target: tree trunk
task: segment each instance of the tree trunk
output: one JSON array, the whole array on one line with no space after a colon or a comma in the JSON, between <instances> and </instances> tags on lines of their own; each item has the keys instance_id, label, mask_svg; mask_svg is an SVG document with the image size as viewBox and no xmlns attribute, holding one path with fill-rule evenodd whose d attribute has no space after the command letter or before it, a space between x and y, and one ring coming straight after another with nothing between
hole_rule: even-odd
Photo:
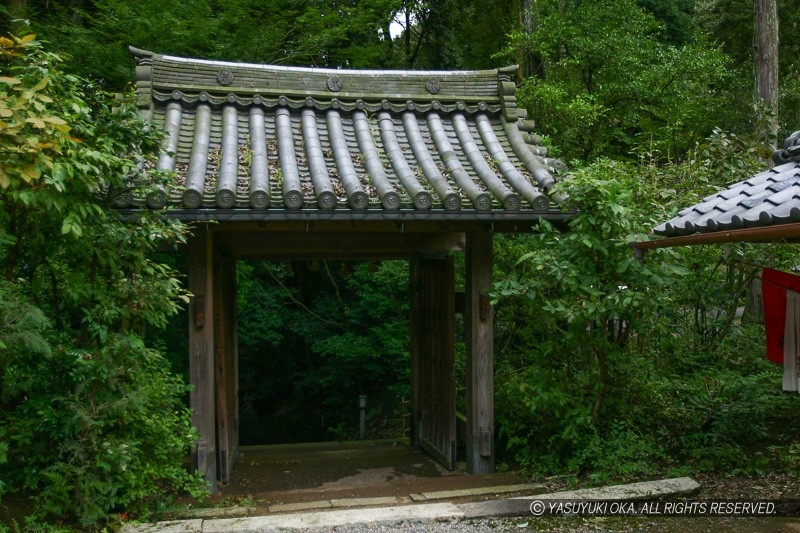
<instances>
[{"instance_id":1,"label":"tree trunk","mask_svg":"<svg viewBox=\"0 0 800 533\"><path fill-rule=\"evenodd\" d=\"M604 402L609 381L608 352L602 348L595 348L594 352L598 365L598 382L595 400L592 411L592 423L596 425L599 422Z\"/></svg>"},{"instance_id":2,"label":"tree trunk","mask_svg":"<svg viewBox=\"0 0 800 533\"><path fill-rule=\"evenodd\" d=\"M26 0L9 0L9 10L12 16L20 16L25 13L26 5Z\"/></svg>"},{"instance_id":3,"label":"tree trunk","mask_svg":"<svg viewBox=\"0 0 800 533\"><path fill-rule=\"evenodd\" d=\"M755 27L754 25L754 47L755 95L757 130L760 135L774 150L778 132L779 61L779 25L777 11L777 0L754 0Z\"/></svg>"},{"instance_id":4,"label":"tree trunk","mask_svg":"<svg viewBox=\"0 0 800 533\"><path fill-rule=\"evenodd\" d=\"M411 7L405 1L403 7L405 14L405 51L406 61L407 63L411 54L411 24L412 20Z\"/></svg>"},{"instance_id":5,"label":"tree trunk","mask_svg":"<svg viewBox=\"0 0 800 533\"><path fill-rule=\"evenodd\" d=\"M26 26L24 21L27 9L27 0L9 0L8 5L8 17L10 23L8 29L11 33L15 35L25 28Z\"/></svg>"},{"instance_id":6,"label":"tree trunk","mask_svg":"<svg viewBox=\"0 0 800 533\"><path fill-rule=\"evenodd\" d=\"M520 74L523 79L533 76L544 79L543 64L541 57L537 54L533 53L527 40L519 46L519 60L521 68ZM537 0L519 0L520 20L524 35L529 38L535 33L538 28L538 11Z\"/></svg>"}]
</instances>

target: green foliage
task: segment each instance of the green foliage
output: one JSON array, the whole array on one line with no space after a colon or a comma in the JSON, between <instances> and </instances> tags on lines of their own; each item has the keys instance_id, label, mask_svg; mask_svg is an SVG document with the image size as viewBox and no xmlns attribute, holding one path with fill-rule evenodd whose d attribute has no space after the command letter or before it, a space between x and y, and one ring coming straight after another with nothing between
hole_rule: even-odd
<instances>
[{"instance_id":1,"label":"green foliage","mask_svg":"<svg viewBox=\"0 0 800 533\"><path fill-rule=\"evenodd\" d=\"M514 42L540 57L544 65L544 75L526 80L520 88L519 98L539 122L540 127L569 158L590 160L602 154L608 157L625 158L641 148L656 149L669 159L680 158L698 140L708 135L715 125L730 129L740 118L732 112L728 89L735 83L725 55L701 39L694 39L679 46L665 42L662 36L662 27L651 14L640 8L634 0L570 2L539 1L540 16L538 30L532 35L514 34Z\"/></svg>"},{"instance_id":2,"label":"green foliage","mask_svg":"<svg viewBox=\"0 0 800 533\"><path fill-rule=\"evenodd\" d=\"M371 438L395 437L403 398L408 396L409 385L408 334L408 267L402 262L365 263L316 262L267 263L242 263L239 268L239 326L240 388L243 416L248 422L242 424L242 441L253 444L357 438L358 433L358 395L368 395Z\"/></svg>"},{"instance_id":3,"label":"green foliage","mask_svg":"<svg viewBox=\"0 0 800 533\"><path fill-rule=\"evenodd\" d=\"M497 305L497 393L496 414L504 444L517 462L533 472L585 474L595 482L635 478L661 472L723 471L733 474L757 474L773 469L797 469L793 450L800 437L790 413L800 407L800 397L780 393L781 369L764 358L763 326L742 321L738 313L760 264L788 268L796 263L796 251L780 245L705 246L649 253L643 262L635 259L628 243L649 228L725 184L751 176L758 167L760 152L753 139L717 132L688 153L685 162L662 166L644 158L637 166L601 160L580 170L560 187L569 195L569 204L583 207L568 223L569 234L546 224L536 236L502 240L498 255L499 272L507 273L493 287Z\"/></svg>"},{"instance_id":4,"label":"green foliage","mask_svg":"<svg viewBox=\"0 0 800 533\"><path fill-rule=\"evenodd\" d=\"M670 280L670 299L674 305L659 311L659 321L654 325L661 333L649 340L664 351L677 350L689 354L713 354L731 332L737 320L737 310L749 291L752 281L762 265L777 265L779 251L767 245L751 246L733 244L725 246L686 247L675 250L675 257L685 274ZM754 136L737 136L717 130L709 138L697 144L683 163L663 166L655 165L653 160L639 168L641 179L652 187L657 195L655 199L664 211L659 220L667 220L687 205L692 205L730 183L745 180L763 169L764 148ZM649 209L645 204L636 209Z\"/></svg>"},{"instance_id":5,"label":"green foliage","mask_svg":"<svg viewBox=\"0 0 800 533\"><path fill-rule=\"evenodd\" d=\"M33 40L26 40L27 52L5 56L5 71L11 74L9 86L22 94L37 92L36 99L20 100L8 92L1 101L20 111L8 120L14 135L8 142L11 148L0 151L7 182L0 192L0 232L6 280L24 280L36 304L55 319L58 328L70 326L80 331L82 342L102 342L112 329L141 330L145 325L164 326L165 318L177 310L177 297L182 295L177 277L148 255L160 241L183 242L183 226L160 218L157 213L143 213L134 220L124 222L113 208L115 197L144 191L164 178L138 169L157 152L158 138L140 134L146 128L130 99L122 100L60 70L59 58L38 48ZM39 146L44 140L35 121L63 126L48 132L46 146L25 165L12 164L20 158L16 146ZM39 118L31 118L34 110Z\"/></svg>"},{"instance_id":6,"label":"green foliage","mask_svg":"<svg viewBox=\"0 0 800 533\"><path fill-rule=\"evenodd\" d=\"M522 416L501 412L500 419L515 418L507 430L511 447L533 441L547 450L546 468L580 469L587 466L583 453L613 412L619 409L627 373L634 369L626 354L631 337L645 330L649 317L668 302L657 297L671 272L669 264L637 261L628 245L642 218L631 209L632 198L643 193L632 168L608 161L601 161L577 173L559 187L569 197L569 206L581 205L582 211L571 219L566 233L543 222L538 234L528 240L529 251L519 259L512 274L495 284L494 298L524 297L525 317L514 316L520 329L525 321L536 325L536 331L526 331L531 338L519 339L526 351L504 361L497 369L504 374L500 388L509 400L519 395L525 399L518 408L523 408ZM621 431L620 438L630 435Z\"/></svg>"},{"instance_id":7,"label":"green foliage","mask_svg":"<svg viewBox=\"0 0 800 533\"><path fill-rule=\"evenodd\" d=\"M182 406L181 399L188 388L169 373L161 355L145 347L136 336L115 336L103 347L95 351L67 351L59 348L49 356L39 358L22 351L5 369L4 404L11 408L3 420L9 451L9 463L3 470L13 486L23 488L34 497L43 516L76 516L85 528L104 523L110 511L128 512L142 516L169 503L169 495L186 489L199 496L202 480L186 472L181 465L189 444L197 437L190 425L188 409Z\"/></svg>"},{"instance_id":8,"label":"green foliage","mask_svg":"<svg viewBox=\"0 0 800 533\"><path fill-rule=\"evenodd\" d=\"M56 114L52 108L51 81L43 69L31 69L20 76L0 76L0 173L0 188L7 189L13 181L21 181L28 184L38 180L46 169L53 169L53 157L67 149L70 128L65 120ZM20 38L14 36L0 37L0 61L6 65L13 64L36 48L37 43L33 34ZM39 61L48 61L47 57L43 55Z\"/></svg>"},{"instance_id":9,"label":"green foliage","mask_svg":"<svg viewBox=\"0 0 800 533\"><path fill-rule=\"evenodd\" d=\"M754 63L753 37L754 31L754 15L753 2L749 0L704 0L696 3L695 26L721 45L723 52L732 60L741 87L732 92L731 100L738 98L745 104L753 103L754 85L753 67ZM797 8L793 0L777 0L777 6L779 22L779 49L778 53L780 77L779 84L781 95L779 118L782 132L778 135L780 140L797 129L798 121L796 100L792 93L792 88L798 76L798 67L797 58L800 51L800 27L789 15Z\"/></svg>"},{"instance_id":10,"label":"green foliage","mask_svg":"<svg viewBox=\"0 0 800 533\"><path fill-rule=\"evenodd\" d=\"M32 305L15 284L0 280L0 301L4 302L0 310L0 369L7 364L15 352L22 350L32 353L46 355L50 354L51 348L45 337L45 332L49 330L50 324L47 318L41 310Z\"/></svg>"},{"instance_id":11,"label":"green foliage","mask_svg":"<svg viewBox=\"0 0 800 533\"><path fill-rule=\"evenodd\" d=\"M780 110L779 117L781 129L787 136L798 129L798 125L800 125L800 62L798 62L789 69L789 73L784 76L781 81L780 92Z\"/></svg>"},{"instance_id":12,"label":"green foliage","mask_svg":"<svg viewBox=\"0 0 800 533\"><path fill-rule=\"evenodd\" d=\"M671 44L680 45L686 44L692 41L694 37L694 31L693 16L695 12L695 0L674 0L667 2L656 0L637 0L637 4L653 15L663 27L663 38Z\"/></svg>"},{"instance_id":13,"label":"green foliage","mask_svg":"<svg viewBox=\"0 0 800 533\"><path fill-rule=\"evenodd\" d=\"M243 0L193 0L189 2L165 3L153 0L94 0L90 2L57 3L49 9L33 14L32 28L52 43L58 51L68 56L71 70L84 76L98 78L111 88L122 88L132 80L133 62L126 48L130 45L167 54L247 62L357 68L387 67L392 63L396 51L388 37L390 24L403 4L402 0L339 0L327 2L316 0L273 0L267 1Z\"/></svg>"},{"instance_id":14,"label":"green foliage","mask_svg":"<svg viewBox=\"0 0 800 533\"><path fill-rule=\"evenodd\" d=\"M123 221L113 207L116 196L138 190L143 193L165 177L149 173L147 158L155 156L159 138L148 134L130 96L118 98L77 77L63 73L60 57L42 50L34 38L6 38L3 43L0 109L6 122L0 142L3 181L0 185L0 256L3 268L0 280L0 437L0 491L35 503L36 522L57 517L86 531L102 527L113 510L144 515L163 504L175 491L189 490L197 494L206 486L201 479L186 472L181 463L196 437L189 424L190 416L182 401L187 387L172 375L163 357L144 343L145 329L163 327L185 296L175 271L153 259L153 250L162 242L181 243L184 239L184 227L147 212Z\"/></svg>"},{"instance_id":15,"label":"green foliage","mask_svg":"<svg viewBox=\"0 0 800 533\"><path fill-rule=\"evenodd\" d=\"M695 19L696 25L723 45L725 52L747 71L751 70L754 57L751 38L754 30L754 22L753 3L748 0L704 0L697 3ZM797 39L800 28L789 16L796 7L792 0L777 0L778 16L779 14L780 68L783 74L790 71L789 67L796 61L799 44Z\"/></svg>"}]
</instances>

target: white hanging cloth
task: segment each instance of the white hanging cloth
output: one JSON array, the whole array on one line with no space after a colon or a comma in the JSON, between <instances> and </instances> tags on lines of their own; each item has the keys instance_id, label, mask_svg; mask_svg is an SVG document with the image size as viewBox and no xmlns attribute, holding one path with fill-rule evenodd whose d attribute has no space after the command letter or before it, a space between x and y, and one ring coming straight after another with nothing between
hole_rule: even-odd
<instances>
[{"instance_id":1,"label":"white hanging cloth","mask_svg":"<svg viewBox=\"0 0 800 533\"><path fill-rule=\"evenodd\" d=\"M789 290L787 292L787 300L783 347L784 355L783 391L789 391L800 392L800 293Z\"/></svg>"}]
</instances>

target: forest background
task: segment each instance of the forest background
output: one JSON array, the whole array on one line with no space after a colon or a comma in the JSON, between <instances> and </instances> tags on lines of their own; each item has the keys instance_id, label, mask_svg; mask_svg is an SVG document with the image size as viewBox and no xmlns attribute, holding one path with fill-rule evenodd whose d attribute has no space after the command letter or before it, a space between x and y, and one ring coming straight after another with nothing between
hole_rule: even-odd
<instances>
[{"instance_id":1,"label":"forest background","mask_svg":"<svg viewBox=\"0 0 800 533\"><path fill-rule=\"evenodd\" d=\"M564 474L593 482L706 472L758 476L774 471L800 473L800 396L781 393L781 368L765 360L764 333L756 313L743 313L753 281L764 265L789 271L800 267L795 246L775 244L702 246L650 252L645 261L635 261L628 243L706 195L769 167L770 146L800 126L800 27L790 0L779 0L779 107L756 105L753 0L186 0L11 0L0 11L0 159L0 501L29 501L20 529L102 528L126 513L143 518L164 508L178 491L203 492L203 483L180 466L194 437L185 402L186 347L182 256L155 253L160 242L183 242L188 228L147 214L123 225L111 208L113 197L158 146L159 138L146 134L128 94L134 67L127 45L167 54L235 61L350 68L475 69L520 64L518 95L554 155L567 163L570 177L559 186L581 211L565 233L543 223L529 235L495 237L495 376L498 447L501 464L537 476ZM357 396L369 396L369 437L405 437L409 387L407 263L242 263L238 265L240 382L244 444L355 438Z\"/></svg>"}]
</instances>

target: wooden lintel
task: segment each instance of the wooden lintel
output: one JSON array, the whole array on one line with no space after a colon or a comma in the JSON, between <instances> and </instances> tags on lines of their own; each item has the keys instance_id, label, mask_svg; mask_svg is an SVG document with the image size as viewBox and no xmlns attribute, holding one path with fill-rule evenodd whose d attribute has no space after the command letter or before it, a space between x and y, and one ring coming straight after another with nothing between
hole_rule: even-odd
<instances>
[{"instance_id":1,"label":"wooden lintel","mask_svg":"<svg viewBox=\"0 0 800 533\"><path fill-rule=\"evenodd\" d=\"M528 221L464 221L388 220L294 221L280 220L278 221L240 222L220 222L220 229L225 230L229 228L248 231L293 232L313 233L317 232L328 233L391 233L395 234L412 233L432 233L478 231L492 231L495 225L511 229L518 228L517 231L530 231L532 223Z\"/></svg>"},{"instance_id":2,"label":"wooden lintel","mask_svg":"<svg viewBox=\"0 0 800 533\"><path fill-rule=\"evenodd\" d=\"M355 233L311 233L307 234L262 232L256 233L244 231L230 232L216 231L218 241L234 252L236 259L260 258L289 260L296 259L401 259L432 252L460 251L465 249L465 235L460 233L417 234Z\"/></svg>"}]
</instances>

